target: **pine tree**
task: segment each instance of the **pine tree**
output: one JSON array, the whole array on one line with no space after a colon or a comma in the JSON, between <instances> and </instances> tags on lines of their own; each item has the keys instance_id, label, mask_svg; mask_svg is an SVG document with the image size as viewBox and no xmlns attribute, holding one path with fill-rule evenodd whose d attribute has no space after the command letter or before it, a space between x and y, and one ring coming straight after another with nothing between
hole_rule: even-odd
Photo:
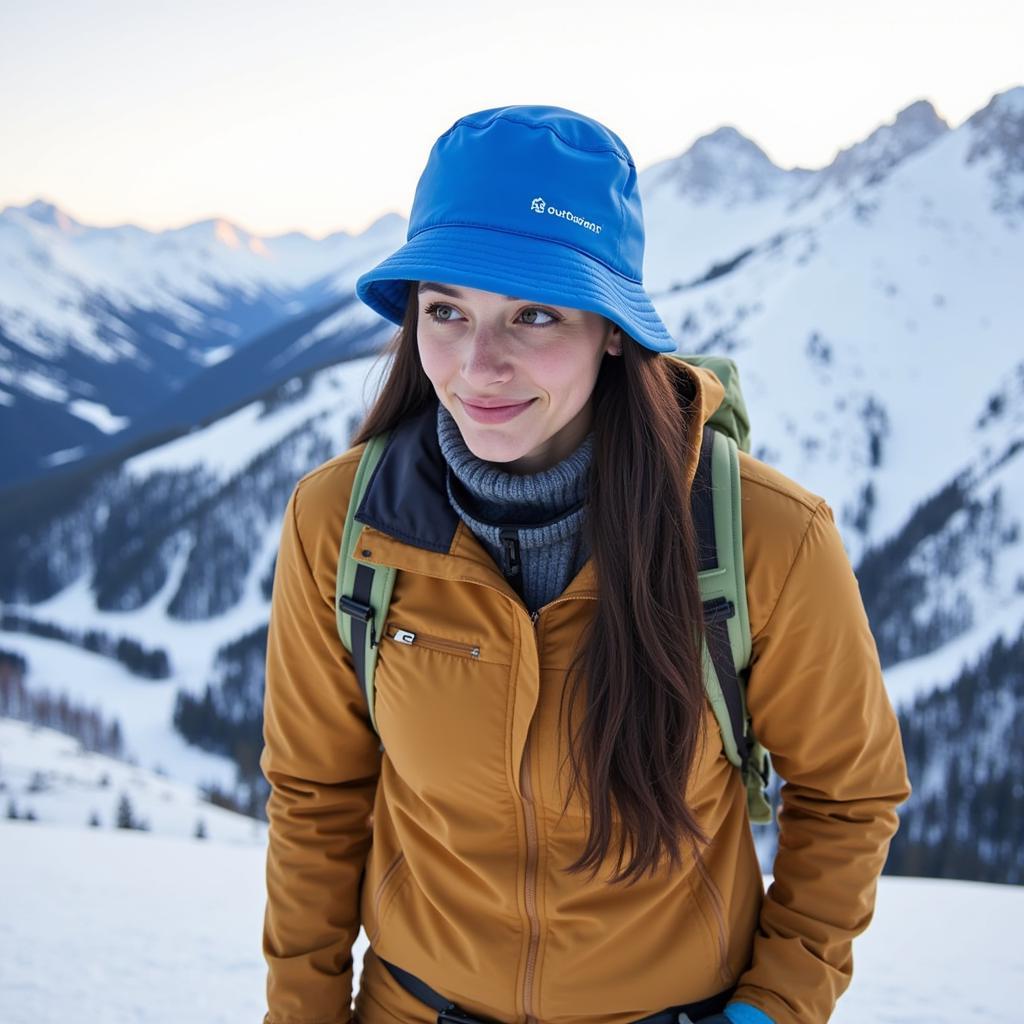
<instances>
[{"instance_id":1,"label":"pine tree","mask_svg":"<svg viewBox=\"0 0 1024 1024\"><path fill-rule=\"evenodd\" d=\"M126 793L122 793L117 807L116 818L117 828L132 829L137 827L129 797Z\"/></svg>"}]
</instances>

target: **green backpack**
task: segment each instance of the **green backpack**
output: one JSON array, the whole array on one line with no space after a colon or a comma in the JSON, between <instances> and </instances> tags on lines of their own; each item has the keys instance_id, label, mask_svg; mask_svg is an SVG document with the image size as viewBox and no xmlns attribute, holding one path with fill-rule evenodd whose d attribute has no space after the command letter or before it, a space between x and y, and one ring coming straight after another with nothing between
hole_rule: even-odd
<instances>
[{"instance_id":1,"label":"green backpack","mask_svg":"<svg viewBox=\"0 0 1024 1024\"><path fill-rule=\"evenodd\" d=\"M746 703L745 684L752 652L743 558L738 450L750 451L749 422L735 363L728 357L669 353L667 357L710 369L725 387L724 399L706 425L695 484L695 518L702 556L699 578L708 639L704 646L705 688L722 734L724 751L729 761L740 770L746 786L749 819L756 823L771 823L774 814L765 794L770 775L770 756L753 735ZM390 436L384 432L368 440L357 469L346 517L338 560L336 600L338 634L347 650L352 651L352 617L370 625L357 631L363 636L363 657L354 659L375 731L374 675L379 633L373 625L384 625L397 571L394 567L370 565L351 556L361 526L353 518ZM356 568L373 571L367 604L353 598Z\"/></svg>"}]
</instances>

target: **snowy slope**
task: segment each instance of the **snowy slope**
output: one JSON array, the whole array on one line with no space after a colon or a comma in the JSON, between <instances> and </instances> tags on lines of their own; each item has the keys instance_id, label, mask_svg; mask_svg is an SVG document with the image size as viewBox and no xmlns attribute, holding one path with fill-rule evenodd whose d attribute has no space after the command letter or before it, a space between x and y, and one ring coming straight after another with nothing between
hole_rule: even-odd
<instances>
[{"instance_id":1,"label":"snowy slope","mask_svg":"<svg viewBox=\"0 0 1024 1024\"><path fill-rule=\"evenodd\" d=\"M95 704L105 716L119 716L126 743L148 768L158 762L179 778L199 781L199 771L230 786L233 774L224 758L194 753L171 728L171 713L180 690L198 696L213 676L217 652L226 643L266 624L268 599L264 584L273 566L284 503L295 481L311 464L344 447L356 413L366 406L384 363L372 357L333 367L315 375L298 399L290 388L277 404L253 403L201 430L127 460L114 476L98 480L84 510L53 521L37 539L48 568L16 556L27 581L55 572L66 573L49 599L5 604L6 611L22 611L35 621L56 622L78 633L94 627L168 652L171 670L167 680L140 680L105 658L55 640L13 632L0 632L0 647L28 660L27 688L61 691ZM158 497L148 524L153 531L149 544L155 572L162 572L162 581L142 598L135 592L134 575L148 570L131 561L130 576L105 608L98 607L94 580L97 567L87 545L76 551L67 544L72 535L86 541L125 509L143 509L147 486L154 480L180 480L193 491L197 510L207 507L204 498L222 496L211 511L197 511L194 520L183 519L183 506ZM232 577L232 599L212 614L206 587L212 565L222 585ZM270 492L259 508L252 505L251 491L237 492L257 467ZM227 552L228 564L212 562L206 541L211 538L219 557ZM221 520L231 535L231 542L216 540ZM112 558L119 558L126 545L118 540L111 544ZM186 610L172 611L175 598Z\"/></svg>"},{"instance_id":2,"label":"snowy slope","mask_svg":"<svg viewBox=\"0 0 1024 1024\"><path fill-rule=\"evenodd\" d=\"M971 464L979 453L980 436L975 424L1024 353L1020 297L1024 280L1024 204L1009 209L1001 197L1010 186L1024 192L1024 162L999 184L1008 155L993 149L979 156L979 147L991 133L991 120L977 116L908 156L874 183L826 204L822 196L798 211L799 220L766 237L749 236L750 255L732 270L703 284L660 295L657 307L684 350L727 353L737 361L750 414L755 452L829 499L845 527L852 556L899 527L920 498L942 486L955 468ZM1024 124L1024 86L994 98L992 107L1021 131ZM680 205L678 231L684 234L692 211ZM866 509L865 493L874 491L874 505ZM1023 162L1018 141L1011 157Z\"/></svg>"},{"instance_id":3,"label":"snowy slope","mask_svg":"<svg viewBox=\"0 0 1024 1024\"><path fill-rule=\"evenodd\" d=\"M111 682L98 687L69 687L73 701L83 697L90 703L118 709L123 719L132 723L136 743L130 753L138 764L87 750L76 740L47 727L0 717L0 814L9 815L11 801L18 818L23 820L31 813L38 825L85 828L95 813L99 829L115 828L119 800L127 795L134 817L144 822L152 835L191 839L200 820L209 839L227 843L258 844L265 842L266 823L203 801L198 787L214 781L229 789L233 780L225 770L224 759L208 755L181 742L169 743L164 719L156 718L162 704L155 700L150 710L143 699L133 699L126 686L111 700ZM175 765L175 777L166 775L166 765Z\"/></svg>"},{"instance_id":4,"label":"snowy slope","mask_svg":"<svg viewBox=\"0 0 1024 1024\"><path fill-rule=\"evenodd\" d=\"M0 998L5 1024L63 1024L70 1019L108 1024L236 1024L263 1018L266 971L260 947L265 899L263 845L194 840L139 833L0 821L0 875L3 879L4 914L0 918ZM1024 953L1016 935L1019 912L1024 914L1024 888L974 883L881 877L874 917L866 932L854 941L854 976L830 1020L835 1024L966 1024L1015 1024L1020 1018L1018 989L1024 978ZM353 952L356 990L367 940L361 931ZM429 979L440 989L444 979Z\"/></svg>"}]
</instances>

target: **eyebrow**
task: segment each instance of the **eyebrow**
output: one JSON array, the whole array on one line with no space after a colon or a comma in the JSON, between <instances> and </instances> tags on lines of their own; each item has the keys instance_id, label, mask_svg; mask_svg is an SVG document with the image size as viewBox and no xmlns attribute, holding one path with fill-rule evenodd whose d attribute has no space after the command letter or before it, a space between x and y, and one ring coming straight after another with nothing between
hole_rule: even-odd
<instances>
[{"instance_id":1,"label":"eyebrow","mask_svg":"<svg viewBox=\"0 0 1024 1024\"><path fill-rule=\"evenodd\" d=\"M454 298L464 298L463 293L456 289L438 283L430 282L421 282L418 287L417 295L421 294L426 291L436 291ZM519 301L519 296L504 296L504 298L510 301Z\"/></svg>"}]
</instances>

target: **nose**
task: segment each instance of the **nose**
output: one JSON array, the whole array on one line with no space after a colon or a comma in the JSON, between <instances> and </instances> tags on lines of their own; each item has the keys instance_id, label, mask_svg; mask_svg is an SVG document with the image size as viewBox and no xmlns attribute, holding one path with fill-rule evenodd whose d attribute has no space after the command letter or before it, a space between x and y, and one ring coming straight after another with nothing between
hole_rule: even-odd
<instances>
[{"instance_id":1,"label":"nose","mask_svg":"<svg viewBox=\"0 0 1024 1024\"><path fill-rule=\"evenodd\" d=\"M477 389L506 381L511 378L513 367L508 355L508 348L500 333L482 324L465 341L466 347L463 356L461 371L463 378Z\"/></svg>"}]
</instances>

